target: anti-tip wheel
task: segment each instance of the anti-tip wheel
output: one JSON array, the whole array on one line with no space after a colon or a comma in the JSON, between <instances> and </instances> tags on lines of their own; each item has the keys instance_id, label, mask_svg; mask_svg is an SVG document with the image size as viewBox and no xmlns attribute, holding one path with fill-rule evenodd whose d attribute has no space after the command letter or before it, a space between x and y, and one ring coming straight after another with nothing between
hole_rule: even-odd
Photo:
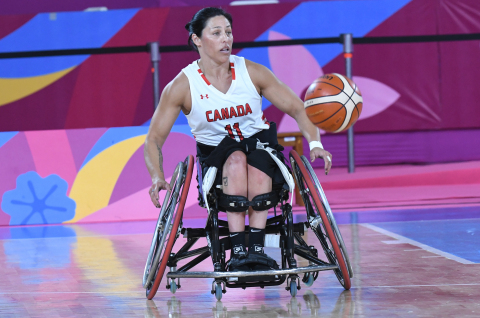
<instances>
[{"instance_id":1,"label":"anti-tip wheel","mask_svg":"<svg viewBox=\"0 0 480 318\"><path fill-rule=\"evenodd\" d=\"M218 301L220 301L222 299L223 293L221 284L216 284L215 289L215 296Z\"/></svg>"},{"instance_id":2,"label":"anti-tip wheel","mask_svg":"<svg viewBox=\"0 0 480 318\"><path fill-rule=\"evenodd\" d=\"M173 294L175 294L177 290L177 285L175 281L172 281L170 284L170 292Z\"/></svg>"},{"instance_id":3,"label":"anti-tip wheel","mask_svg":"<svg viewBox=\"0 0 480 318\"><path fill-rule=\"evenodd\" d=\"M292 297L295 297L297 294L297 284L295 280L292 280L290 283L290 293Z\"/></svg>"},{"instance_id":4,"label":"anti-tip wheel","mask_svg":"<svg viewBox=\"0 0 480 318\"><path fill-rule=\"evenodd\" d=\"M312 286L314 281L314 277L312 273L307 273L305 274L306 278L305 280L304 278L304 284L308 287Z\"/></svg>"}]
</instances>

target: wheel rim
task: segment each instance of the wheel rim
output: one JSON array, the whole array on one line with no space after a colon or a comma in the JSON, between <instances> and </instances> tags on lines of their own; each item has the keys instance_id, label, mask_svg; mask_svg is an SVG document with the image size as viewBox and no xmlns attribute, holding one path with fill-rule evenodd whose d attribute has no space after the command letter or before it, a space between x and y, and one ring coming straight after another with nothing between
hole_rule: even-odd
<instances>
[{"instance_id":1,"label":"wheel rim","mask_svg":"<svg viewBox=\"0 0 480 318\"><path fill-rule=\"evenodd\" d=\"M331 226L336 239L343 257L346 263L348 272L350 278L353 278L353 270L351 266L346 247L342 236L340 230L339 230L332 212L325 194L317 177L307 159L305 156L301 156L301 159L308 172L310 177L313 181L317 193L321 198L321 203L324 210Z\"/></svg>"},{"instance_id":2,"label":"wheel rim","mask_svg":"<svg viewBox=\"0 0 480 318\"><path fill-rule=\"evenodd\" d=\"M293 171L307 211L307 217L308 221L311 225L312 230L320 241L329 262L338 266L334 271L341 285L346 289L350 289L351 285L349 274L342 252L338 245L336 238L330 225L329 219L323 207L322 201L316 192L309 191L309 189L315 189L313 181L308 173L305 165L298 154L293 149L290 153L290 158ZM322 222L317 226L312 225L309 216L321 218Z\"/></svg>"},{"instance_id":3,"label":"wheel rim","mask_svg":"<svg viewBox=\"0 0 480 318\"><path fill-rule=\"evenodd\" d=\"M183 211L185 206L187 196L190 185L193 172L193 156L189 155L186 160L187 163L184 182L181 186L181 195L177 196L180 198L177 202L178 205L176 209L173 224L171 230L163 255L168 257L162 257L160 264L158 267L154 281L150 290L147 294L147 299L152 299L155 295L157 291L161 281L172 249L177 237L177 230L182 218Z\"/></svg>"},{"instance_id":4,"label":"wheel rim","mask_svg":"<svg viewBox=\"0 0 480 318\"><path fill-rule=\"evenodd\" d=\"M154 235L154 237L147 261L144 273L144 279L143 284L145 288L156 277L158 270L158 265L159 261L165 254L165 242L171 231L171 224L176 205L178 204L178 190L182 183L184 175L183 170L184 165L181 161L177 166L170 182L171 189L174 189L173 193L177 193L177 195L172 195L172 192L168 191L165 197L164 204L160 213ZM154 273L151 268L156 268Z\"/></svg>"}]
</instances>

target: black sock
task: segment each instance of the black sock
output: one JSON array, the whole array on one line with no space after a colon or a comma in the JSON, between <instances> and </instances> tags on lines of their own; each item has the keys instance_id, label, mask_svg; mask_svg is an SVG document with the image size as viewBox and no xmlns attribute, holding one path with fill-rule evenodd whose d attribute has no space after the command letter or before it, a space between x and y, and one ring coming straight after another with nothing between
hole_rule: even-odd
<instances>
[{"instance_id":1,"label":"black sock","mask_svg":"<svg viewBox=\"0 0 480 318\"><path fill-rule=\"evenodd\" d=\"M230 236L231 243L232 247L232 256L236 256L237 257L241 256L245 256L246 252L245 243L245 232L243 231L241 232L231 232L229 236Z\"/></svg>"},{"instance_id":2,"label":"black sock","mask_svg":"<svg viewBox=\"0 0 480 318\"><path fill-rule=\"evenodd\" d=\"M260 229L252 227L250 227L249 236L249 253L263 253L264 242L265 238L265 229Z\"/></svg>"}]
</instances>

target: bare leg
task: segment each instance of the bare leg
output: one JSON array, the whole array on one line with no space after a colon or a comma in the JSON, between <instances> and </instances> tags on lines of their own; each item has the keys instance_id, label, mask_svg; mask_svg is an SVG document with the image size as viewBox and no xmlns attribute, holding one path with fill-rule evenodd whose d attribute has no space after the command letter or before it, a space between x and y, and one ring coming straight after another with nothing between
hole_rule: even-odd
<instances>
[{"instance_id":1,"label":"bare leg","mask_svg":"<svg viewBox=\"0 0 480 318\"><path fill-rule=\"evenodd\" d=\"M254 197L258 195L267 193L272 191L272 179L268 175L256 168L252 166L248 165L248 200L251 201ZM265 228L268 214L268 210L262 211L256 211L251 208L249 210L249 225L254 228L263 229Z\"/></svg>"},{"instance_id":2,"label":"bare leg","mask_svg":"<svg viewBox=\"0 0 480 318\"><path fill-rule=\"evenodd\" d=\"M239 195L247 197L247 181L248 183L246 156L242 151L235 151L227 159L223 167L222 181L223 193L230 195ZM245 229L245 212L227 212L227 216L230 232L243 232Z\"/></svg>"}]
</instances>

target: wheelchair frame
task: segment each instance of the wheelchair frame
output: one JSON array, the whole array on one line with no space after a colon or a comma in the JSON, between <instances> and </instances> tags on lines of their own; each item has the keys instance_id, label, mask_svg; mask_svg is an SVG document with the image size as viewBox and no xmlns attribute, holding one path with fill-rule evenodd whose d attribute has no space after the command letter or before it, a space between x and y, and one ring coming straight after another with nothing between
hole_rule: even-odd
<instances>
[{"instance_id":1,"label":"wheelchair frame","mask_svg":"<svg viewBox=\"0 0 480 318\"><path fill-rule=\"evenodd\" d=\"M180 286L180 278L213 278L211 293L220 301L227 288L263 287L287 283L285 288L294 297L300 288L300 274L304 274L302 281L310 287L317 278L319 271L333 270L342 286L348 290L351 286L350 279L353 275L344 242L322 188L308 160L292 150L290 156L292 171L306 208L307 222L294 223L291 204L287 203L289 193L283 188L280 193L280 206L281 214L277 216L277 207L274 207L275 216L267 219L266 236L275 235L274 240L281 249L281 269L260 271L240 271L230 272L226 271L225 252L231 248L227 221L218 218L218 200L213 190L207 196L209 206L208 217L204 228L183 228L182 215L193 172L193 156L189 155L184 161L178 164L170 183L172 192L168 191L161 209L155 230L144 273L143 283L148 300L155 296L167 265L171 268L167 275L167 287L173 294ZM317 249L307 244L302 237L308 228L314 232L324 250L327 261L319 259ZM214 272L197 272L189 270L209 257L212 259ZM175 253L171 253L172 247L181 233L188 241ZM202 237L206 238L207 246L191 250L192 246ZM309 261L309 266L298 267L294 254ZM192 257L196 257L184 265L177 269L178 261ZM249 226L245 227L247 243ZM201 171L197 179L201 182Z\"/></svg>"}]
</instances>

